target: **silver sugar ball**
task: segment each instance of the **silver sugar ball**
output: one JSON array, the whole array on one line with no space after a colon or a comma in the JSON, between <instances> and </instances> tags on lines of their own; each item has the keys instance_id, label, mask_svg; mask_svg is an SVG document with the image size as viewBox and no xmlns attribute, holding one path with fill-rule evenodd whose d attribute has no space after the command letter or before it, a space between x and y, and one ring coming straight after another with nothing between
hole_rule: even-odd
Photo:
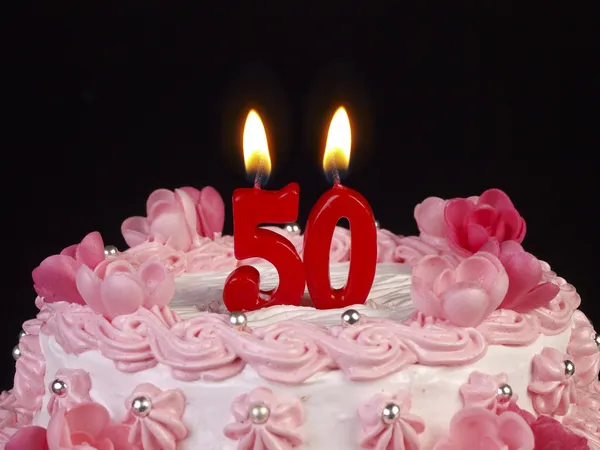
<instances>
[{"instance_id":1,"label":"silver sugar ball","mask_svg":"<svg viewBox=\"0 0 600 450\"><path fill-rule=\"evenodd\" d=\"M348 325L352 325L357 323L360 319L360 313L357 311L353 309L349 309L344 312L341 317L342 319L343 324Z\"/></svg>"},{"instance_id":2,"label":"silver sugar ball","mask_svg":"<svg viewBox=\"0 0 600 450\"><path fill-rule=\"evenodd\" d=\"M301 231L300 226L296 223L292 223L285 225L284 228L287 232L291 233L295 233L299 234Z\"/></svg>"},{"instance_id":3,"label":"silver sugar ball","mask_svg":"<svg viewBox=\"0 0 600 450\"><path fill-rule=\"evenodd\" d=\"M239 328L244 327L247 323L247 318L245 314L241 312L235 311L230 313L229 320L232 326L239 327Z\"/></svg>"},{"instance_id":4,"label":"silver sugar ball","mask_svg":"<svg viewBox=\"0 0 600 450\"><path fill-rule=\"evenodd\" d=\"M147 416L150 412L152 405L151 400L147 398L142 396L143 397L138 397L134 399L131 406L134 412L138 416L143 417Z\"/></svg>"},{"instance_id":5,"label":"silver sugar ball","mask_svg":"<svg viewBox=\"0 0 600 450\"><path fill-rule=\"evenodd\" d=\"M565 360L564 363L565 370L565 374L566 376L570 376L574 375L575 371L575 366L573 362L569 360Z\"/></svg>"},{"instance_id":6,"label":"silver sugar ball","mask_svg":"<svg viewBox=\"0 0 600 450\"><path fill-rule=\"evenodd\" d=\"M262 424L267 422L270 416L270 410L266 405L262 404L252 406L250 410L250 416L252 421L256 424Z\"/></svg>"},{"instance_id":7,"label":"silver sugar ball","mask_svg":"<svg viewBox=\"0 0 600 450\"><path fill-rule=\"evenodd\" d=\"M596 334L594 338L594 341L598 348L600 349L600 334Z\"/></svg>"},{"instance_id":8,"label":"silver sugar ball","mask_svg":"<svg viewBox=\"0 0 600 450\"><path fill-rule=\"evenodd\" d=\"M23 330L22 329L19 333L18 338L19 342L24 336L27 336L27 333Z\"/></svg>"},{"instance_id":9,"label":"silver sugar ball","mask_svg":"<svg viewBox=\"0 0 600 450\"><path fill-rule=\"evenodd\" d=\"M18 345L14 347L12 351L12 355L15 361L19 359L22 355L21 351Z\"/></svg>"},{"instance_id":10,"label":"silver sugar ball","mask_svg":"<svg viewBox=\"0 0 600 450\"><path fill-rule=\"evenodd\" d=\"M384 423L389 424L393 423L400 415L400 407L393 403L389 403L383 408L382 415L382 419Z\"/></svg>"},{"instance_id":11,"label":"silver sugar ball","mask_svg":"<svg viewBox=\"0 0 600 450\"><path fill-rule=\"evenodd\" d=\"M118 247L116 247L112 245L107 245L106 247L105 245L104 251L105 257L112 257L117 256L119 252L117 248Z\"/></svg>"},{"instance_id":12,"label":"silver sugar ball","mask_svg":"<svg viewBox=\"0 0 600 450\"><path fill-rule=\"evenodd\" d=\"M63 396L66 395L67 391L67 386L65 382L59 379L55 379L51 384L50 387L51 391L55 394L59 396Z\"/></svg>"},{"instance_id":13,"label":"silver sugar ball","mask_svg":"<svg viewBox=\"0 0 600 450\"><path fill-rule=\"evenodd\" d=\"M377 230L378 229L379 231L380 227L380 222L377 220L375 220L375 225Z\"/></svg>"},{"instance_id":14,"label":"silver sugar ball","mask_svg":"<svg viewBox=\"0 0 600 450\"><path fill-rule=\"evenodd\" d=\"M513 395L513 391L510 385L506 384L503 384L499 386L498 391L498 400L503 403L510 401Z\"/></svg>"}]
</instances>

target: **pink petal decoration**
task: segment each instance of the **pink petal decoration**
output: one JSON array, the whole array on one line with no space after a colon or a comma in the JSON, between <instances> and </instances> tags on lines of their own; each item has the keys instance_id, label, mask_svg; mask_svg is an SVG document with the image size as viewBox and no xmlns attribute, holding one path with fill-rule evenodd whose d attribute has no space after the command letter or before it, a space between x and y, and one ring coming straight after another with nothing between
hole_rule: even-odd
<instances>
[{"instance_id":1,"label":"pink petal decoration","mask_svg":"<svg viewBox=\"0 0 600 450\"><path fill-rule=\"evenodd\" d=\"M497 415L484 408L471 407L460 410L452 419L449 428L449 436L442 439L435 444L432 450L534 450L535 443L533 434L530 427L524 419L514 412L507 412Z\"/></svg>"},{"instance_id":2,"label":"pink petal decoration","mask_svg":"<svg viewBox=\"0 0 600 450\"><path fill-rule=\"evenodd\" d=\"M187 252L198 237L207 237L211 239L222 232L225 214L224 202L216 190L211 187L206 187L200 191L191 187L186 187L172 191L160 189L151 193L146 203L147 217L130 217L123 222L121 230L125 240L130 247L135 247L149 241L156 241L169 246L175 250Z\"/></svg>"},{"instance_id":3,"label":"pink petal decoration","mask_svg":"<svg viewBox=\"0 0 600 450\"><path fill-rule=\"evenodd\" d=\"M55 380L60 380L66 385L66 389L64 393L56 394L52 392L52 385L49 386L50 392L50 398L48 404L48 411L51 415L61 407L68 411L78 404L93 402L89 394L91 387L91 380L88 372L81 369L60 369L55 376Z\"/></svg>"},{"instance_id":4,"label":"pink petal decoration","mask_svg":"<svg viewBox=\"0 0 600 450\"><path fill-rule=\"evenodd\" d=\"M177 443L188 437L188 430L181 420L185 409L185 394L179 389L162 390L149 383L145 383L138 386L125 402L127 413L123 423L130 427L128 441L133 444L145 450L177 450ZM136 398L147 398L150 402L150 412L142 416L132 409L132 404Z\"/></svg>"},{"instance_id":5,"label":"pink petal decoration","mask_svg":"<svg viewBox=\"0 0 600 450\"><path fill-rule=\"evenodd\" d=\"M81 243L67 247L58 255L53 255L43 260L41 264L33 270L32 275L35 291L48 303L63 301L71 303L85 304L76 286L76 274L78 269L84 265L93 269L105 260L104 245L101 235L97 232L92 232L85 236Z\"/></svg>"},{"instance_id":6,"label":"pink petal decoration","mask_svg":"<svg viewBox=\"0 0 600 450\"><path fill-rule=\"evenodd\" d=\"M571 355L576 369L574 378L575 384L579 387L586 387L598 380L598 375L600 371L600 350L594 340L596 333L592 325L585 315L581 311L576 310L573 315L573 328L567 349L567 353Z\"/></svg>"},{"instance_id":7,"label":"pink petal decoration","mask_svg":"<svg viewBox=\"0 0 600 450\"><path fill-rule=\"evenodd\" d=\"M499 388L503 385L509 385L507 376L504 372L496 375L488 375L480 372L474 371L470 375L467 383L463 384L459 390L463 403L463 407L475 407L487 409L497 414L506 411L511 403L515 403L518 398L517 394L513 394L509 401L504 401L499 397L498 392Z\"/></svg>"},{"instance_id":8,"label":"pink petal decoration","mask_svg":"<svg viewBox=\"0 0 600 450\"><path fill-rule=\"evenodd\" d=\"M573 359L568 355L563 354L554 348L546 347L537 355L533 358L531 379L528 388L529 393L531 397L534 409L538 414L553 415L564 415L568 412L570 405L577 402L577 395L574 377L566 374L565 369L565 361Z\"/></svg>"},{"instance_id":9,"label":"pink petal decoration","mask_svg":"<svg viewBox=\"0 0 600 450\"><path fill-rule=\"evenodd\" d=\"M423 234L434 237L447 237L447 226L444 219L444 212L447 202L448 201L437 197L429 197L415 207L414 216L420 231Z\"/></svg>"},{"instance_id":10,"label":"pink petal decoration","mask_svg":"<svg viewBox=\"0 0 600 450\"><path fill-rule=\"evenodd\" d=\"M411 293L416 309L425 315L448 320L456 325L464 327L473 327L478 325L498 307L507 292L508 286L508 277L500 261L494 256L488 253L481 252L466 259L455 266L445 258L433 255L427 256L420 260L413 270L412 278Z\"/></svg>"},{"instance_id":11,"label":"pink petal decoration","mask_svg":"<svg viewBox=\"0 0 600 450\"><path fill-rule=\"evenodd\" d=\"M304 421L302 405L298 399L285 399L276 397L269 388L254 388L250 393L241 395L235 399L232 405L232 411L235 421L224 428L224 435L230 439L239 441L237 450L254 450L258 449L269 450L287 450L303 444L303 439L298 429ZM252 421L249 414L254 405L264 405L269 409L270 414L266 422L257 424Z\"/></svg>"},{"instance_id":12,"label":"pink petal decoration","mask_svg":"<svg viewBox=\"0 0 600 450\"><path fill-rule=\"evenodd\" d=\"M49 449L46 437L46 429L38 426L29 426L20 429L14 434L6 445L5 450L47 450Z\"/></svg>"},{"instance_id":13,"label":"pink petal decoration","mask_svg":"<svg viewBox=\"0 0 600 450\"><path fill-rule=\"evenodd\" d=\"M425 431L425 422L419 417L410 413L411 403L408 392L403 391L393 395L377 394L357 410L360 424L359 441L361 448L372 450L417 450L421 449L419 435ZM382 417L382 413L387 404L393 404L399 407L400 413L392 423L385 423Z\"/></svg>"},{"instance_id":14,"label":"pink petal decoration","mask_svg":"<svg viewBox=\"0 0 600 450\"><path fill-rule=\"evenodd\" d=\"M506 309L511 309L518 312L527 312L540 307L546 307L558 294L561 287L549 281L543 282L543 272L541 262L531 254L524 251L521 245L514 241L507 241L500 243L496 238L492 238L482 247L482 251L488 252L499 258L506 270L509 280L509 289L499 308Z\"/></svg>"}]
</instances>

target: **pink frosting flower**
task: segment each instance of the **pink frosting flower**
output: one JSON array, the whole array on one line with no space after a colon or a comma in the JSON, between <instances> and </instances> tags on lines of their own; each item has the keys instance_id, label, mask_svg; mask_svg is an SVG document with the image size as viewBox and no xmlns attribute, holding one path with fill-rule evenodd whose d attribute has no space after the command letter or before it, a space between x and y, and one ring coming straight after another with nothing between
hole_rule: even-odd
<instances>
[{"instance_id":1,"label":"pink frosting flower","mask_svg":"<svg viewBox=\"0 0 600 450\"><path fill-rule=\"evenodd\" d=\"M457 198L449 201L444 209L444 217L447 228L447 238L457 251L466 255L477 252L490 238L496 238L500 243L511 239L521 244L526 232L526 225L524 220L518 213L509 197L503 191L496 189L491 189L484 192L477 200L471 199Z\"/></svg>"},{"instance_id":2,"label":"pink frosting flower","mask_svg":"<svg viewBox=\"0 0 600 450\"><path fill-rule=\"evenodd\" d=\"M509 289L499 308L506 309L511 309L518 312L527 312L537 308L547 306L552 299L556 297L560 289L558 285L548 281L542 283L543 275L542 265L539 260L529 253L525 252L521 245L514 241L505 241L501 243L495 238L491 238L486 244L482 246L481 251L488 252L499 258L506 270L509 280Z\"/></svg>"},{"instance_id":3,"label":"pink frosting flower","mask_svg":"<svg viewBox=\"0 0 600 450\"><path fill-rule=\"evenodd\" d=\"M78 404L92 402L89 393L91 389L91 380L88 372L80 369L61 369L56 373L55 380L64 383L64 392L60 391L56 393L53 390L54 381L49 387L51 395L48 404L48 412L52 415L57 409L62 408L69 410Z\"/></svg>"},{"instance_id":4,"label":"pink frosting flower","mask_svg":"<svg viewBox=\"0 0 600 450\"><path fill-rule=\"evenodd\" d=\"M568 411L571 404L577 402L577 393L574 378L572 374L567 373L564 362L572 359L569 355L565 355L552 347L547 347L542 350L541 354L534 356L532 363L532 368L531 379L528 388L532 401L534 409L538 414L555 415L565 415Z\"/></svg>"},{"instance_id":5,"label":"pink frosting flower","mask_svg":"<svg viewBox=\"0 0 600 450\"><path fill-rule=\"evenodd\" d=\"M508 289L508 279L505 269L496 257L488 253L480 252L462 261L455 267L447 260L439 256L426 256L414 267L412 277L411 293L416 309L425 315L448 320L456 325L466 327L474 327L478 325L500 305Z\"/></svg>"},{"instance_id":6,"label":"pink frosting flower","mask_svg":"<svg viewBox=\"0 0 600 450\"><path fill-rule=\"evenodd\" d=\"M129 443L127 439L128 430L125 426L111 423L109 413L103 406L93 403L84 403L76 406L67 412L62 408L58 409L51 417L47 430L40 427L26 427L15 433L7 445L6 450L113 450L140 450L139 448Z\"/></svg>"},{"instance_id":7,"label":"pink frosting flower","mask_svg":"<svg viewBox=\"0 0 600 450\"><path fill-rule=\"evenodd\" d=\"M120 315L134 313L140 306L149 309L154 306L164 307L172 300L175 290L175 284L173 276L167 272L163 264L157 261L148 261L141 265L137 270L127 261L116 259L98 266L94 272L88 266L82 266L79 270L76 277L77 288L85 302L97 313L112 319Z\"/></svg>"},{"instance_id":8,"label":"pink frosting flower","mask_svg":"<svg viewBox=\"0 0 600 450\"><path fill-rule=\"evenodd\" d=\"M485 408L469 407L461 410L452 418L449 429L449 436L438 441L432 449L437 450L534 450L534 436L531 429L525 420L515 412L507 412L497 415Z\"/></svg>"},{"instance_id":9,"label":"pink frosting flower","mask_svg":"<svg viewBox=\"0 0 600 450\"><path fill-rule=\"evenodd\" d=\"M429 197L415 207L414 216L423 239L431 243L438 242L447 238L448 230L444 217L444 212L448 201L437 197Z\"/></svg>"},{"instance_id":10,"label":"pink frosting flower","mask_svg":"<svg viewBox=\"0 0 600 450\"><path fill-rule=\"evenodd\" d=\"M489 375L474 371L470 375L467 383L463 384L459 390L463 403L464 407L478 407L487 409L495 413L505 412L509 405L517 401L518 397L515 393L510 399L503 399L499 394L500 386L508 384L508 378L506 374L502 373L495 375Z\"/></svg>"},{"instance_id":11,"label":"pink frosting flower","mask_svg":"<svg viewBox=\"0 0 600 450\"><path fill-rule=\"evenodd\" d=\"M218 192L213 187L206 187L200 191L191 187L186 187L172 191L164 189L155 190L149 197L146 205L147 217L130 217L123 222L121 229L125 240L131 248L152 239L167 244L177 250L188 251L196 237L200 236L212 238L217 233L222 232L224 221L224 203Z\"/></svg>"},{"instance_id":12,"label":"pink frosting flower","mask_svg":"<svg viewBox=\"0 0 600 450\"><path fill-rule=\"evenodd\" d=\"M425 431L425 422L419 417L409 413L411 406L410 398L407 392L401 392L393 396L382 394L375 395L358 409L358 414L361 427L359 433L359 440L362 448L372 450L416 450L420 449L419 435ZM398 406L400 410L396 418L391 421L384 421L382 415L385 407L390 404Z\"/></svg>"},{"instance_id":13,"label":"pink frosting flower","mask_svg":"<svg viewBox=\"0 0 600 450\"><path fill-rule=\"evenodd\" d=\"M188 434L187 429L181 420L185 409L185 396L180 389L161 390L151 384L147 383L138 386L125 402L128 411L123 423L130 426L129 441L146 450L175 450L178 442L186 438ZM141 413L133 409L134 400L141 398L149 400L149 411Z\"/></svg>"},{"instance_id":14,"label":"pink frosting flower","mask_svg":"<svg viewBox=\"0 0 600 450\"><path fill-rule=\"evenodd\" d=\"M567 348L567 353L571 355L576 368L575 377L575 382L578 387L586 387L598 380L598 376L600 369L600 350L594 340L596 333L591 323L582 312L577 310L573 315L573 321L574 325L571 335L569 344Z\"/></svg>"},{"instance_id":15,"label":"pink frosting flower","mask_svg":"<svg viewBox=\"0 0 600 450\"><path fill-rule=\"evenodd\" d=\"M32 275L36 292L48 302L65 301L71 303L85 304L76 286L76 273L83 264L93 269L105 259L104 244L101 235L97 232L93 232L84 237L80 244L73 245L66 248L58 255L53 255L43 260L41 264L33 270Z\"/></svg>"},{"instance_id":16,"label":"pink frosting flower","mask_svg":"<svg viewBox=\"0 0 600 450\"><path fill-rule=\"evenodd\" d=\"M235 421L224 428L224 435L230 439L239 441L238 450L253 450L257 449L270 450L288 450L302 444L303 440L298 430L304 421L302 405L298 399L281 399L275 396L269 388L254 388L249 394L243 394L235 399L232 405L232 411ZM267 407L268 413L262 419L254 421L250 413L254 407Z\"/></svg>"}]
</instances>

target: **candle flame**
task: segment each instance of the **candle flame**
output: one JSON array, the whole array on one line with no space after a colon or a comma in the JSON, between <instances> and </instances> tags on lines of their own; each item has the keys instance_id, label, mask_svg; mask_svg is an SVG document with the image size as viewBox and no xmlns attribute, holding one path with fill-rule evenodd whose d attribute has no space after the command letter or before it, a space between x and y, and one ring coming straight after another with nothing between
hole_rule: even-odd
<instances>
[{"instance_id":1,"label":"candle flame","mask_svg":"<svg viewBox=\"0 0 600 450\"><path fill-rule=\"evenodd\" d=\"M331 121L326 142L325 151L323 161L323 167L327 174L332 171L344 170L348 169L351 149L351 127L349 118L345 107L339 107L334 114Z\"/></svg>"},{"instance_id":2,"label":"candle flame","mask_svg":"<svg viewBox=\"0 0 600 450\"><path fill-rule=\"evenodd\" d=\"M249 111L245 124L243 134L243 152L246 171L249 175L258 175L266 178L271 173L271 162L269 154L268 143L265 128L259 114L253 109Z\"/></svg>"}]
</instances>

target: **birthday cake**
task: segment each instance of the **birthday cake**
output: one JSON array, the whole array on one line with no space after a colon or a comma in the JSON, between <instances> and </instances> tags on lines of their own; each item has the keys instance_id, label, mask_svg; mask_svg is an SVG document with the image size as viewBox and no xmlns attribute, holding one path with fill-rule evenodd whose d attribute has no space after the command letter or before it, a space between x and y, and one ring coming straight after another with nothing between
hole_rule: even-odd
<instances>
[{"instance_id":1,"label":"birthday cake","mask_svg":"<svg viewBox=\"0 0 600 450\"><path fill-rule=\"evenodd\" d=\"M307 290L298 305L279 304L229 313L222 294L234 268L254 267L266 292L278 284L278 270L260 258L237 260L233 236L223 236L224 203L214 188L154 191L147 201L147 216L126 219L121 230L130 248L122 252L104 243L99 233L90 233L78 243L44 260L33 272L39 315L25 323L13 355L17 361L13 389L0 396L0 448L8 450L77 449L116 450L285 450L289 449L456 450L600 449L600 339L579 307L580 298L574 287L521 247L526 231L525 222L507 195L492 189L477 197L451 199L428 198L414 209L420 236L399 236L377 227L377 265L366 301L337 309L316 309ZM351 270L351 230L336 227L329 254L331 286L342 287ZM297 225L267 228L287 240L301 257L304 250L304 238Z\"/></svg>"}]
</instances>

